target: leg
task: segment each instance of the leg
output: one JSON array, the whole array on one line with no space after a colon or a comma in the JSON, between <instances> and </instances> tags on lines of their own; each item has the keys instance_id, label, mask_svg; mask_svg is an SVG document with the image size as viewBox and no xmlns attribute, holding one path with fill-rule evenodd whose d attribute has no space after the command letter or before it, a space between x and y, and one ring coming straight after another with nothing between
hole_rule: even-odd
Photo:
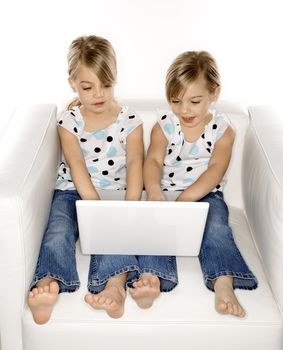
<instances>
[{"instance_id":1,"label":"leg","mask_svg":"<svg viewBox=\"0 0 283 350\"><path fill-rule=\"evenodd\" d=\"M136 258L133 256L111 255L92 255L90 264L88 288L91 294L85 295L85 300L89 305L95 309L104 309L111 318L118 318L122 316L124 311L124 304L126 296L125 288L127 277L130 276L130 278L137 279L139 274L139 269Z\"/></svg>"},{"instance_id":2,"label":"leg","mask_svg":"<svg viewBox=\"0 0 283 350\"><path fill-rule=\"evenodd\" d=\"M31 286L31 291L28 297L28 305L30 306L35 322L40 323L44 323L49 320L53 305L57 302L59 292L70 292L74 291L78 288L79 284L76 268L75 253L75 246L78 235L75 206L75 202L79 197L76 191L55 191L52 203L49 221L43 239L41 246L35 274ZM46 308L46 313L43 309Z\"/></svg>"},{"instance_id":3,"label":"leg","mask_svg":"<svg viewBox=\"0 0 283 350\"><path fill-rule=\"evenodd\" d=\"M153 304L154 300L160 295L160 291L170 291L177 285L178 281L177 276L176 259L175 257L159 256L137 256L139 263L141 274L140 279L137 281L129 284L131 287L129 291L134 300L136 301L138 306L143 309L150 308Z\"/></svg>"},{"instance_id":4,"label":"leg","mask_svg":"<svg viewBox=\"0 0 283 350\"><path fill-rule=\"evenodd\" d=\"M238 301L234 292L234 288L247 289L253 289L257 287L257 283L256 279L244 261L235 243L231 229L228 223L228 209L224 201L221 192L207 194L201 201L208 201L210 206L206 225L202 244L199 257L206 285L210 290L215 291L215 306L217 311L221 313L227 313L238 316L244 316L245 312Z\"/></svg>"}]
</instances>

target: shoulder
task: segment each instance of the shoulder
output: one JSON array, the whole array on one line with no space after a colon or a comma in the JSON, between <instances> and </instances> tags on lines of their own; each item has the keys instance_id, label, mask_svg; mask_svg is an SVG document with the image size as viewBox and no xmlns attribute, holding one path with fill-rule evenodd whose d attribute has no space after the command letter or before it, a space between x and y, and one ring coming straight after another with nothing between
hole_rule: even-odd
<instances>
[{"instance_id":1,"label":"shoulder","mask_svg":"<svg viewBox=\"0 0 283 350\"><path fill-rule=\"evenodd\" d=\"M69 122L77 122L81 119L81 115L78 107L73 107L72 109L68 109L63 111L57 116L58 124L61 125L64 123Z\"/></svg>"},{"instance_id":2,"label":"shoulder","mask_svg":"<svg viewBox=\"0 0 283 350\"><path fill-rule=\"evenodd\" d=\"M135 125L135 124L139 125L143 123L142 119L139 114L131 109L127 106L122 106L118 118L118 122L125 125Z\"/></svg>"},{"instance_id":3,"label":"shoulder","mask_svg":"<svg viewBox=\"0 0 283 350\"><path fill-rule=\"evenodd\" d=\"M78 134L81 128L83 123L81 114L78 107L73 107L72 109L63 111L58 117L57 125L61 126L62 127L75 134Z\"/></svg>"},{"instance_id":4,"label":"shoulder","mask_svg":"<svg viewBox=\"0 0 283 350\"><path fill-rule=\"evenodd\" d=\"M179 120L171 111L158 111L157 117L157 121L160 127L167 139L171 138L175 133L176 131L180 129L180 125Z\"/></svg>"},{"instance_id":5,"label":"shoulder","mask_svg":"<svg viewBox=\"0 0 283 350\"><path fill-rule=\"evenodd\" d=\"M122 108L119 114L118 119L117 121L120 127L120 131L121 139L123 140L134 130L139 126L143 124L142 118L134 111L130 109L126 106L122 106Z\"/></svg>"},{"instance_id":6,"label":"shoulder","mask_svg":"<svg viewBox=\"0 0 283 350\"><path fill-rule=\"evenodd\" d=\"M233 133L233 129L230 121L228 117L225 113L220 113L216 111L215 110L212 114L212 118L209 124L212 132L216 141L220 139L228 128L231 132L230 134L232 135Z\"/></svg>"}]
</instances>

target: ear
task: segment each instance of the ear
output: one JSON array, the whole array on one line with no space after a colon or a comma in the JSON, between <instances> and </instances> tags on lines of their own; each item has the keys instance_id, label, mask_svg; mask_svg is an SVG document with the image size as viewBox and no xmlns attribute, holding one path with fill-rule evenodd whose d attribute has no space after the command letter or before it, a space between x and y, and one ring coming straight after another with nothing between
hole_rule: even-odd
<instances>
[{"instance_id":1,"label":"ear","mask_svg":"<svg viewBox=\"0 0 283 350\"><path fill-rule=\"evenodd\" d=\"M221 91L221 87L219 85L215 90L213 94L212 93L213 96L212 97L213 101L217 101L217 100L219 97Z\"/></svg>"},{"instance_id":2,"label":"ear","mask_svg":"<svg viewBox=\"0 0 283 350\"><path fill-rule=\"evenodd\" d=\"M68 78L68 81L71 88L74 92L76 92L75 85L72 79L70 78Z\"/></svg>"}]
</instances>

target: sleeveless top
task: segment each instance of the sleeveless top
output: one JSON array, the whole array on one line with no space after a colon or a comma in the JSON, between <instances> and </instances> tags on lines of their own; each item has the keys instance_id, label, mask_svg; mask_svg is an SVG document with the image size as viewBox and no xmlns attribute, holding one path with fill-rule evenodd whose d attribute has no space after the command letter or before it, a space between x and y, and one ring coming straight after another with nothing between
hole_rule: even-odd
<instances>
[{"instance_id":1,"label":"sleeveless top","mask_svg":"<svg viewBox=\"0 0 283 350\"><path fill-rule=\"evenodd\" d=\"M158 116L158 122L168 142L164 164L161 185L162 189L166 191L180 191L184 190L195 182L202 173L207 170L210 159L216 142L221 138L228 126L231 126L228 118L224 114L220 114L213 110L211 121L206 125L203 133L199 139L192 143L186 141L183 134L178 117L173 112L163 113ZM212 191L223 191L223 186L225 182L225 178Z\"/></svg>"},{"instance_id":2,"label":"sleeveless top","mask_svg":"<svg viewBox=\"0 0 283 350\"><path fill-rule=\"evenodd\" d=\"M109 125L107 128L92 132L88 132L84 130L84 120L79 107L74 107L70 110L65 111L60 117L57 124L63 127L76 136L78 140L85 159L86 165L93 184L95 188L106 189L126 189L126 140L128 135L137 127L142 124L142 119L124 105L115 122ZM62 161L59 167L55 189L66 190L74 190L75 187L71 177L70 169L62 154Z\"/></svg>"}]
</instances>

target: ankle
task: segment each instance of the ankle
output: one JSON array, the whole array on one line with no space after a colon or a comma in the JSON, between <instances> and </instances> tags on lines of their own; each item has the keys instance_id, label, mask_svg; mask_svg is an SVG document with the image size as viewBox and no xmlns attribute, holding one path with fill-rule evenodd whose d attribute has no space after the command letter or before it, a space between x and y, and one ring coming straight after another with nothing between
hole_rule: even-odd
<instances>
[{"instance_id":1,"label":"ankle","mask_svg":"<svg viewBox=\"0 0 283 350\"><path fill-rule=\"evenodd\" d=\"M213 281L213 285L215 290L219 288L223 288L224 287L229 288L233 290L233 277L229 276L220 276Z\"/></svg>"},{"instance_id":2,"label":"ankle","mask_svg":"<svg viewBox=\"0 0 283 350\"><path fill-rule=\"evenodd\" d=\"M125 290L125 286L127 275L127 273L124 273L117 276L113 276L115 277L110 278L106 284L106 288L109 287L115 287L122 290Z\"/></svg>"},{"instance_id":3,"label":"ankle","mask_svg":"<svg viewBox=\"0 0 283 350\"><path fill-rule=\"evenodd\" d=\"M42 287L49 286L52 282L56 282L58 285L58 281L55 279L47 277L48 278L43 278L43 279L37 282L36 287L39 288L37 287Z\"/></svg>"}]
</instances>

